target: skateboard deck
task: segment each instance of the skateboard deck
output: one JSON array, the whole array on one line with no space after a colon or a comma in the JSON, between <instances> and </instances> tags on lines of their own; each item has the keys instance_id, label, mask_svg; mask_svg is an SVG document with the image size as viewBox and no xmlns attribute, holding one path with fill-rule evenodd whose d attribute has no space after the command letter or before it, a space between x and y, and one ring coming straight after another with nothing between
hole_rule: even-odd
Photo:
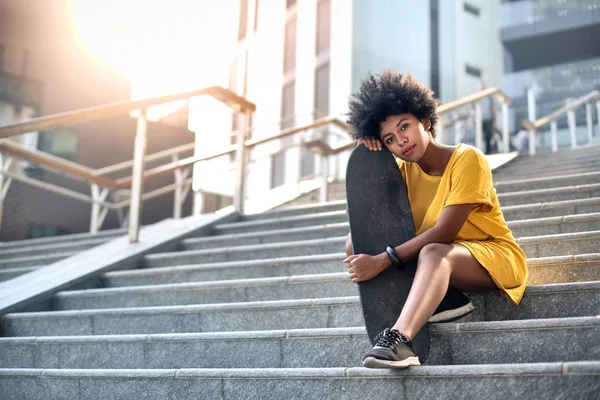
<instances>
[{"instance_id":1,"label":"skateboard deck","mask_svg":"<svg viewBox=\"0 0 600 400\"><path fill-rule=\"evenodd\" d=\"M362 144L351 152L346 173L346 189L350 227L354 253L375 255L386 251L387 246L397 246L416 236L408 195L400 170L393 155L384 147L382 151L371 151ZM365 323L369 338L374 345L374 337L385 329L393 326L400 314L411 287L416 267L416 259L405 263L406 268L402 269L392 266L374 278L358 284ZM425 361L429 352L429 333L427 323L413 339L413 347L421 362Z\"/></svg>"}]
</instances>

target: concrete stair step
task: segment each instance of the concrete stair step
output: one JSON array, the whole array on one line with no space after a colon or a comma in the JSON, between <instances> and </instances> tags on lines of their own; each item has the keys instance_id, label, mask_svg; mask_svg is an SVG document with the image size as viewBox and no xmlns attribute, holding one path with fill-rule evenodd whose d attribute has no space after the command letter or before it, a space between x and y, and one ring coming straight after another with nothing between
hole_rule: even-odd
<instances>
[{"instance_id":1,"label":"concrete stair step","mask_svg":"<svg viewBox=\"0 0 600 400\"><path fill-rule=\"evenodd\" d=\"M346 240L346 236L297 241L228 247L216 248L165 253L151 254L144 257L143 266L151 268L199 263L204 263L234 261L257 259L267 259L282 256L288 257L334 253L338 253L344 250L344 245Z\"/></svg>"},{"instance_id":2,"label":"concrete stair step","mask_svg":"<svg viewBox=\"0 0 600 400\"><path fill-rule=\"evenodd\" d=\"M518 169L510 172L506 171L498 172L494 173L494 181L524 179L528 179L534 176L538 178L543 177L550 177L567 174L580 174L592 172L597 172L600 168L595 165L586 165L582 166L562 167L549 168L543 167L538 167L522 169Z\"/></svg>"},{"instance_id":3,"label":"concrete stair step","mask_svg":"<svg viewBox=\"0 0 600 400\"><path fill-rule=\"evenodd\" d=\"M222 331L324 328L362 326L363 319L358 296L342 297L213 304L62 311L15 313L4 315L2 322L2 336L10 336L102 335L148 333L182 333ZM476 309L464 319L465 322L515 320L547 318L560 318L597 315L600 304L600 282L581 282L527 287L525 297L517 308L497 293L471 294L470 297Z\"/></svg>"},{"instance_id":4,"label":"concrete stair step","mask_svg":"<svg viewBox=\"0 0 600 400\"><path fill-rule=\"evenodd\" d=\"M506 206L502 205L502 211L507 221L531 219L552 217L592 213L600 212L600 197L594 197L592 198L584 198L571 200L553 201L525 204L520 205Z\"/></svg>"},{"instance_id":5,"label":"concrete stair step","mask_svg":"<svg viewBox=\"0 0 600 400\"><path fill-rule=\"evenodd\" d=\"M494 180L494 185L498 193L532 190L560 187L564 186L567 181L570 186L590 184L593 183L600 183L600 171L579 174L560 174L556 176L522 179L500 180ZM600 170L600 165L598 169Z\"/></svg>"},{"instance_id":6,"label":"concrete stair step","mask_svg":"<svg viewBox=\"0 0 600 400\"><path fill-rule=\"evenodd\" d=\"M279 208L262 213L241 216L243 221L251 221L264 219L268 219L310 214L344 210L346 209L346 200L339 200L337 201L333 201L322 204L308 204L300 206L295 206L283 208ZM345 188L343 192L345 193Z\"/></svg>"},{"instance_id":7,"label":"concrete stair step","mask_svg":"<svg viewBox=\"0 0 600 400\"><path fill-rule=\"evenodd\" d=\"M600 183L589 184L574 186L568 186L544 189L530 190L506 193L499 193L498 196L501 206L504 207L513 205L528 204L540 202L552 202L566 200L583 199L587 199L595 197L600 197Z\"/></svg>"},{"instance_id":8,"label":"concrete stair step","mask_svg":"<svg viewBox=\"0 0 600 400\"><path fill-rule=\"evenodd\" d=\"M0 262L7 259L28 257L35 256L51 256L55 254L66 253L74 253L86 250L93 247L108 242L109 238L103 237L105 238L99 238L87 240L76 241L73 243L59 243L40 245L27 247L25 246L9 249L4 249L0 246Z\"/></svg>"},{"instance_id":9,"label":"concrete stair step","mask_svg":"<svg viewBox=\"0 0 600 400\"><path fill-rule=\"evenodd\" d=\"M347 270L342 261L345 257L344 252L331 254L293 257L282 257L260 260L250 260L230 262L176 266L107 272L102 275L102 283L106 287L148 285L169 283L194 282L220 280L257 278L338 272L343 272Z\"/></svg>"},{"instance_id":10,"label":"concrete stair step","mask_svg":"<svg viewBox=\"0 0 600 400\"><path fill-rule=\"evenodd\" d=\"M261 231L265 231L279 229L286 229L310 226L324 224L334 224L348 221L348 216L345 210L334 211L305 215L286 217L261 219L257 220L236 222L216 225L214 228L214 234L218 235L238 233L249 233Z\"/></svg>"},{"instance_id":11,"label":"concrete stair step","mask_svg":"<svg viewBox=\"0 0 600 400\"><path fill-rule=\"evenodd\" d=\"M591 231L587 232L582 232L559 234L538 236L526 237L519 237L517 241L527 256L532 258L558 256L568 254L581 254L594 253L599 251L600 235L600 231Z\"/></svg>"},{"instance_id":12,"label":"concrete stair step","mask_svg":"<svg viewBox=\"0 0 600 400\"><path fill-rule=\"evenodd\" d=\"M600 253L591 253L589 254L565 255L554 257L530 258L527 263L529 271L528 285L533 285L574 282L600 281Z\"/></svg>"},{"instance_id":13,"label":"concrete stair step","mask_svg":"<svg viewBox=\"0 0 600 400\"><path fill-rule=\"evenodd\" d=\"M59 292L54 296L54 309L59 310L66 310L156 306L222 303L268 301L313 298L319 298L353 296L358 295L357 285L352 283L348 278L347 272L246 279L235 279L227 280L136 286L65 291Z\"/></svg>"},{"instance_id":14,"label":"concrete stair step","mask_svg":"<svg viewBox=\"0 0 600 400\"><path fill-rule=\"evenodd\" d=\"M596 212L597 213L580 214L560 216L556 217L537 218L513 221L508 221L508 225L515 237L548 235L555 234L582 232L600 230L600 213Z\"/></svg>"},{"instance_id":15,"label":"concrete stair step","mask_svg":"<svg viewBox=\"0 0 600 400\"><path fill-rule=\"evenodd\" d=\"M533 156L522 153L510 163L504 165L502 168L510 168L522 165L536 165L540 167L547 165L555 166L564 163L573 163L596 160L600 155L600 151L597 146L593 147L574 149L562 149L558 152L541 152Z\"/></svg>"},{"instance_id":16,"label":"concrete stair step","mask_svg":"<svg viewBox=\"0 0 600 400\"><path fill-rule=\"evenodd\" d=\"M10 268L0 269L0 282L6 281L16 277L43 267L44 266L32 266L30 267L24 267Z\"/></svg>"},{"instance_id":17,"label":"concrete stair step","mask_svg":"<svg viewBox=\"0 0 600 400\"><path fill-rule=\"evenodd\" d=\"M581 160L587 158L592 158L597 155L600 155L600 146L594 145L596 146L580 146L574 149L568 148L560 148L558 152L538 152L536 155L532 156L524 152L518 155L514 164L523 162L542 163L559 163L571 160Z\"/></svg>"},{"instance_id":18,"label":"concrete stair step","mask_svg":"<svg viewBox=\"0 0 600 400\"><path fill-rule=\"evenodd\" d=\"M104 238L108 240L120 236L127 234L127 229L113 229L111 230L107 230L101 231L95 234L85 233L73 234L31 239L6 242L0 242L0 251L7 249L12 249L20 247L28 247L42 245L66 243L72 243L78 241L88 241L88 240Z\"/></svg>"},{"instance_id":19,"label":"concrete stair step","mask_svg":"<svg viewBox=\"0 0 600 400\"><path fill-rule=\"evenodd\" d=\"M349 226L348 222L341 222L341 223L317 225L295 228L235 234L230 234L192 238L183 240L180 247L184 250L200 250L221 247L239 246L256 244L279 243L287 241L307 240L348 235L349 230Z\"/></svg>"},{"instance_id":20,"label":"concrete stair step","mask_svg":"<svg viewBox=\"0 0 600 400\"><path fill-rule=\"evenodd\" d=\"M345 253L335 253L322 255L293 257L284 257L262 260L253 260L144 269L107 272L101 276L102 282L105 287L112 287L133 286L196 282L275 277L329 273L338 273L347 271L346 265L341 262L345 257ZM600 280L600 253L593 253L528 259L529 277L530 282L553 283L572 282L577 282L591 280Z\"/></svg>"},{"instance_id":21,"label":"concrete stair step","mask_svg":"<svg viewBox=\"0 0 600 400\"><path fill-rule=\"evenodd\" d=\"M108 369L167 368L316 368L360 366L363 355L371 349L364 326L344 328L303 329L256 331L128 335L32 337L0 338L0 364L5 368L99 368ZM431 348L427 365L449 365L594 361L600 357L600 349L596 344L600 329L600 317L576 317L570 318L512 321L430 324ZM570 346L555 346L562 341L568 341ZM210 358L209 354L220 354ZM495 343L490 350L489 343Z\"/></svg>"},{"instance_id":22,"label":"concrete stair step","mask_svg":"<svg viewBox=\"0 0 600 400\"><path fill-rule=\"evenodd\" d=\"M514 160L497 168L494 172L513 171L518 171L524 169L538 169L549 168L554 169L562 167L591 166L598 166L599 163L600 153L592 154L574 158L561 158L559 157L555 159L550 158L542 159L537 159L537 157L533 157L530 159L518 157Z\"/></svg>"},{"instance_id":23,"label":"concrete stair step","mask_svg":"<svg viewBox=\"0 0 600 400\"><path fill-rule=\"evenodd\" d=\"M68 251L66 252L58 253L47 255L26 256L22 257L9 258L0 260L0 269L12 269L22 267L46 265L56 262L71 256L78 252L74 252Z\"/></svg>"},{"instance_id":24,"label":"concrete stair step","mask_svg":"<svg viewBox=\"0 0 600 400\"><path fill-rule=\"evenodd\" d=\"M28 398L32 400L52 398L90 399L95 398L127 399L140 398L165 399L169 398L186 399L208 398L213 399L227 399L240 398L240 393L265 400L295 398L318 399L412 398L427 399L478 397L492 400L510 398L546 398L550 392L554 398L593 399L597 394L600 375L600 362L593 361L547 363L447 366L425 366L399 371L377 370L362 368L228 369L127 369L117 370L95 369L0 369L0 389L7 400Z\"/></svg>"}]
</instances>

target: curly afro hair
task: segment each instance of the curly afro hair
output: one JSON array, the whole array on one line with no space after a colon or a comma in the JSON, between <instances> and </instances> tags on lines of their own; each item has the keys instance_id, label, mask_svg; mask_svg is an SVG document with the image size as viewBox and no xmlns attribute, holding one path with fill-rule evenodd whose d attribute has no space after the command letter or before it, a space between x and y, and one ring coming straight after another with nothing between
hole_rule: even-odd
<instances>
[{"instance_id":1,"label":"curly afro hair","mask_svg":"<svg viewBox=\"0 0 600 400\"><path fill-rule=\"evenodd\" d=\"M401 74L386 70L380 75L374 76L370 74L362 81L358 92L352 95L349 102L348 124L352 127L352 137L357 140L371 137L380 138L380 123L386 120L388 116L410 113L420 120L429 119L431 123L430 133L435 137L435 127L439 117L436 111L439 102L434 96L434 92L408 74Z\"/></svg>"}]
</instances>

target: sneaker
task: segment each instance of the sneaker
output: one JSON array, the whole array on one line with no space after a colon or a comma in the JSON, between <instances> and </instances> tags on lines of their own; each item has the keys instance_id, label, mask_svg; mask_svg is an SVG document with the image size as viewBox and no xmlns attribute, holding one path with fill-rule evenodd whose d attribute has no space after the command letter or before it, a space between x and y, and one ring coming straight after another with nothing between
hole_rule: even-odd
<instances>
[{"instance_id":1,"label":"sneaker","mask_svg":"<svg viewBox=\"0 0 600 400\"><path fill-rule=\"evenodd\" d=\"M448 290L445 296L433 315L429 318L428 322L432 323L453 321L467 315L475 309L468 297L463 293L448 287Z\"/></svg>"},{"instance_id":2,"label":"sneaker","mask_svg":"<svg viewBox=\"0 0 600 400\"><path fill-rule=\"evenodd\" d=\"M363 366L369 368L406 368L410 366L417 366L421 365L417 356L412 347L412 342L397 330L387 328L375 338L375 345L371 351L363 359Z\"/></svg>"}]
</instances>

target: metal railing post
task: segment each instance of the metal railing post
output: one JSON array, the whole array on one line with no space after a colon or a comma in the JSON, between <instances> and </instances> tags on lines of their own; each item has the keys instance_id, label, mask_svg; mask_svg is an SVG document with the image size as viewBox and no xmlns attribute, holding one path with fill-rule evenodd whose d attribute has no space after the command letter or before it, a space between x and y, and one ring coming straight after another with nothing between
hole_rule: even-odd
<instances>
[{"instance_id":1,"label":"metal railing post","mask_svg":"<svg viewBox=\"0 0 600 400\"><path fill-rule=\"evenodd\" d=\"M437 134L438 142L444 144L447 142L444 139L444 128L443 121L442 117L440 117L437 128Z\"/></svg>"},{"instance_id":2,"label":"metal railing post","mask_svg":"<svg viewBox=\"0 0 600 400\"><path fill-rule=\"evenodd\" d=\"M558 147L557 128L557 122L558 121L554 120L551 123L551 138L552 148L552 152L556 152L558 151Z\"/></svg>"},{"instance_id":3,"label":"metal railing post","mask_svg":"<svg viewBox=\"0 0 600 400\"><path fill-rule=\"evenodd\" d=\"M482 108L480 102L476 102L475 105L475 146L483 151L484 150L483 145L483 137L482 114Z\"/></svg>"},{"instance_id":4,"label":"metal railing post","mask_svg":"<svg viewBox=\"0 0 600 400\"><path fill-rule=\"evenodd\" d=\"M533 88L529 88L527 91L528 116L529 121L536 121L537 117L536 116L536 105L535 92ZM535 155L536 151L536 137L535 132L529 130L529 136L528 140L529 144L529 155Z\"/></svg>"},{"instance_id":5,"label":"metal railing post","mask_svg":"<svg viewBox=\"0 0 600 400\"><path fill-rule=\"evenodd\" d=\"M92 199L93 201L91 208L90 229L90 233L94 234L99 231L98 220L100 212L100 204L98 203L100 192L99 188L97 184L91 184Z\"/></svg>"},{"instance_id":6,"label":"metal railing post","mask_svg":"<svg viewBox=\"0 0 600 400\"><path fill-rule=\"evenodd\" d=\"M236 173L234 193L234 204L235 210L242 215L244 212L245 188L245 177L246 173L245 169L246 165L246 135L249 118L245 113L238 113L237 117L239 122L238 124L239 128L236 133Z\"/></svg>"},{"instance_id":7,"label":"metal railing post","mask_svg":"<svg viewBox=\"0 0 600 400\"><path fill-rule=\"evenodd\" d=\"M600 133L600 100L596 101L596 115L597 119L598 129L599 135Z\"/></svg>"},{"instance_id":8,"label":"metal railing post","mask_svg":"<svg viewBox=\"0 0 600 400\"><path fill-rule=\"evenodd\" d=\"M461 119L456 122L454 126L454 143L452 144L456 145L460 142L461 142L465 125L463 120Z\"/></svg>"},{"instance_id":9,"label":"metal railing post","mask_svg":"<svg viewBox=\"0 0 600 400\"><path fill-rule=\"evenodd\" d=\"M320 192L320 203L326 203L328 200L328 186L329 164L329 160L327 155L324 154L320 155L321 169L321 184L319 194Z\"/></svg>"},{"instance_id":10,"label":"metal railing post","mask_svg":"<svg viewBox=\"0 0 600 400\"><path fill-rule=\"evenodd\" d=\"M7 193L13 179L10 177L5 178L4 172L7 172L10 167L12 163L12 157L6 157L6 161L4 161L4 155L0 152L0 229L1 231L3 212L3 206Z\"/></svg>"},{"instance_id":11,"label":"metal railing post","mask_svg":"<svg viewBox=\"0 0 600 400\"><path fill-rule=\"evenodd\" d=\"M502 103L501 107L502 125L502 132L504 148L504 152L509 154L510 150L510 145L509 122L509 109L507 104Z\"/></svg>"},{"instance_id":12,"label":"metal railing post","mask_svg":"<svg viewBox=\"0 0 600 400\"><path fill-rule=\"evenodd\" d=\"M571 148L574 149L577 147L576 136L576 118L575 111L573 110L569 110L567 114L569 131L570 132Z\"/></svg>"},{"instance_id":13,"label":"metal railing post","mask_svg":"<svg viewBox=\"0 0 600 400\"><path fill-rule=\"evenodd\" d=\"M591 102L590 102L586 104L586 118L588 134L588 143L591 143L593 139L593 106Z\"/></svg>"},{"instance_id":14,"label":"metal railing post","mask_svg":"<svg viewBox=\"0 0 600 400\"><path fill-rule=\"evenodd\" d=\"M174 192L174 204L173 217L176 219L181 219L182 213L183 204L186 198L189 191L190 186L185 184L185 179L189 176L190 170L189 168L184 170L178 168L174 170L175 189ZM172 163L179 161L179 155L175 153L172 157Z\"/></svg>"},{"instance_id":15,"label":"metal railing post","mask_svg":"<svg viewBox=\"0 0 600 400\"><path fill-rule=\"evenodd\" d=\"M141 198L143 190L143 179L147 141L147 120L146 116L147 112L144 108L137 118L137 126L134 149L134 156L133 161L131 191L129 215L129 243L137 243L139 238L139 229L141 217L141 211L142 207Z\"/></svg>"}]
</instances>

